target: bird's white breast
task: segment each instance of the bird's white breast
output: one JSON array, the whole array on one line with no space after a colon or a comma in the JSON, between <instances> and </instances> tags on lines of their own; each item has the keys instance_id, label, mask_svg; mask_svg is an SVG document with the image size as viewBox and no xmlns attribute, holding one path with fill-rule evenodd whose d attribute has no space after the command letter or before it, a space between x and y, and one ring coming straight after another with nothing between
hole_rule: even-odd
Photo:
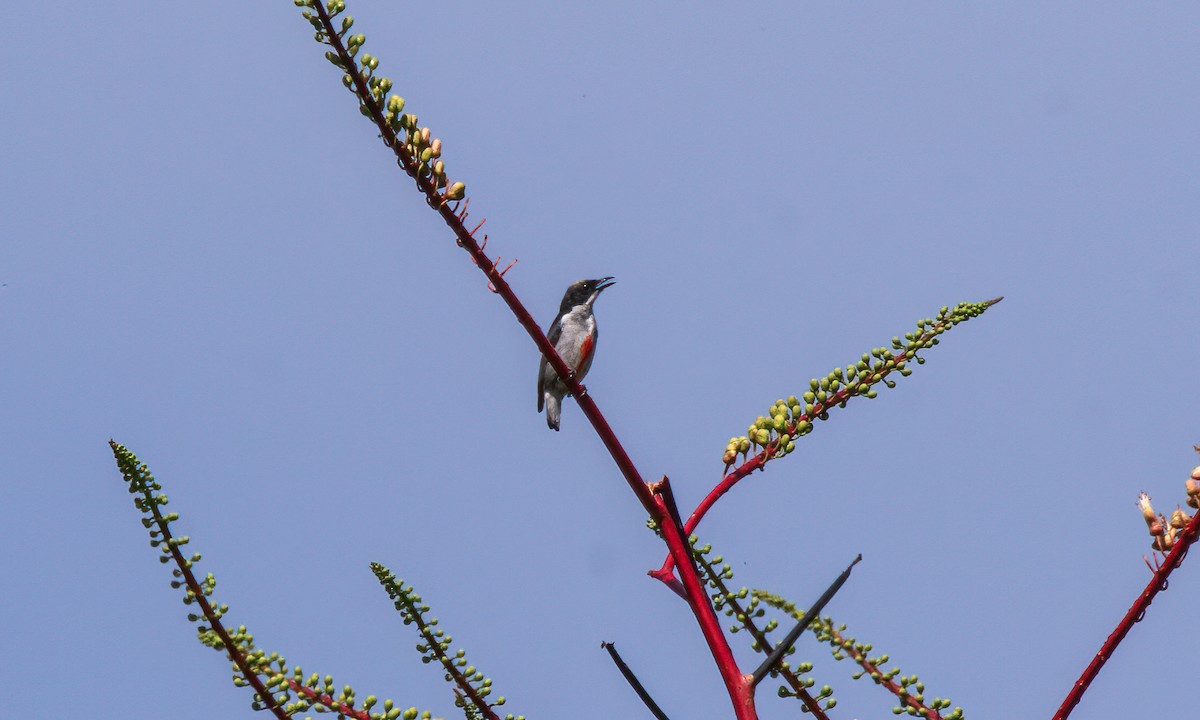
<instances>
[{"instance_id":1,"label":"bird's white breast","mask_svg":"<svg viewBox=\"0 0 1200 720\"><path fill-rule=\"evenodd\" d=\"M579 349L585 338L590 335L595 339L597 325L593 314L587 306L578 306L563 316L561 323L562 332L558 342L556 348L566 364L573 369L577 368L586 374L587 366L580 368L581 359Z\"/></svg>"}]
</instances>

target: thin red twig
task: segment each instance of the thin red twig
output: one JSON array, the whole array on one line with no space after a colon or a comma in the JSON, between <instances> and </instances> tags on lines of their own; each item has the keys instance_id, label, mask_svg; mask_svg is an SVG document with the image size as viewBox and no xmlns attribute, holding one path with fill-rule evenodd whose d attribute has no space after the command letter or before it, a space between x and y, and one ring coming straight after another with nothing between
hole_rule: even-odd
<instances>
[{"instance_id":1,"label":"thin red twig","mask_svg":"<svg viewBox=\"0 0 1200 720\"><path fill-rule=\"evenodd\" d=\"M519 262L519 259L513 259L503 270L499 271L499 275L502 277L514 266ZM489 291L496 293L498 292L492 283L489 280L488 285ZM498 255L496 260L497 264L501 258Z\"/></svg>"},{"instance_id":2,"label":"thin red twig","mask_svg":"<svg viewBox=\"0 0 1200 720\"><path fill-rule=\"evenodd\" d=\"M1198 512L1180 532L1175 545L1159 568L1154 572L1151 580L1110 635L1074 685L1055 714L1052 720L1066 720L1106 662L1134 625L1141 620L1156 595L1166 589L1169 576L1182 562L1186 556L1190 545L1195 542L1200 532L1200 512Z\"/></svg>"}]
</instances>

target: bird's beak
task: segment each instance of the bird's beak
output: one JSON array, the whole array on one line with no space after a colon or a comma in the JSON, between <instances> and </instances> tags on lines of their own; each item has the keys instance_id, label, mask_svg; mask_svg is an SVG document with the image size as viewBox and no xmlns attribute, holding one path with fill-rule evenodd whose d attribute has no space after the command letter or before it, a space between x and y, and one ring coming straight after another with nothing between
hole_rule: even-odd
<instances>
[{"instance_id":1,"label":"bird's beak","mask_svg":"<svg viewBox=\"0 0 1200 720\"><path fill-rule=\"evenodd\" d=\"M599 279L596 283L595 289L597 293L615 284L616 280L611 276Z\"/></svg>"}]
</instances>

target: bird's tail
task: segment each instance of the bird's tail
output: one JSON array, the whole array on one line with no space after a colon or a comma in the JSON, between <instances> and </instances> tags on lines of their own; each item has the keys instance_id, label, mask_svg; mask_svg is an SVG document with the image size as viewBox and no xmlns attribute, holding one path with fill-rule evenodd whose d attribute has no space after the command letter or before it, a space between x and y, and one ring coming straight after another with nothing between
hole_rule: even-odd
<instances>
[{"instance_id":1,"label":"bird's tail","mask_svg":"<svg viewBox=\"0 0 1200 720\"><path fill-rule=\"evenodd\" d=\"M561 398L549 392L544 394L546 416L548 427L556 431L560 430Z\"/></svg>"}]
</instances>

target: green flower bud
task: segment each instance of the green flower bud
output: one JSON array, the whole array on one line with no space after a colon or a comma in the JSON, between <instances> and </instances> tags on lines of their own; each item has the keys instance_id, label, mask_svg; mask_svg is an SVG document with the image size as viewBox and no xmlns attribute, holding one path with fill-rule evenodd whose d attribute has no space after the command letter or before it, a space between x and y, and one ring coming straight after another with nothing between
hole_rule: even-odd
<instances>
[{"instance_id":1,"label":"green flower bud","mask_svg":"<svg viewBox=\"0 0 1200 720\"><path fill-rule=\"evenodd\" d=\"M445 193L446 197L451 200L457 200L462 199L465 195L465 184L462 182L454 182Z\"/></svg>"}]
</instances>

